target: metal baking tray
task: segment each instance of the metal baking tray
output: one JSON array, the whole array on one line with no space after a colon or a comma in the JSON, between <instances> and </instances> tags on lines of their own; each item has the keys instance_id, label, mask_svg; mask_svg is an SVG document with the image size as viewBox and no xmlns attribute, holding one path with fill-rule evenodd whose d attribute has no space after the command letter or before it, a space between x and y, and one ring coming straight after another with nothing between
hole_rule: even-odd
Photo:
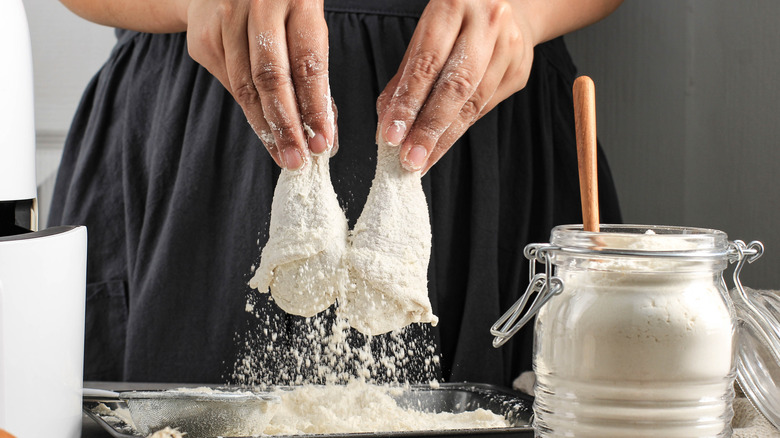
<instances>
[{"instance_id":1,"label":"metal baking tray","mask_svg":"<svg viewBox=\"0 0 780 438\"><path fill-rule=\"evenodd\" d=\"M386 436L391 437L434 437L451 436L510 437L532 438L534 434L530 424L532 413L532 397L518 392L508 390L494 385L474 383L443 383L437 388L432 388L428 385L416 385L402 392L396 399L400 406L428 412L445 412L458 413L482 408L504 416L512 426L503 428L467 429L391 432L335 434L307 435L295 435L295 437L350 438ZM103 404L111 411L96 412L97 403L84 401L83 411L115 438L137 438L143 436L138 433L121 418L127 418L127 406L121 401Z\"/></svg>"}]
</instances>

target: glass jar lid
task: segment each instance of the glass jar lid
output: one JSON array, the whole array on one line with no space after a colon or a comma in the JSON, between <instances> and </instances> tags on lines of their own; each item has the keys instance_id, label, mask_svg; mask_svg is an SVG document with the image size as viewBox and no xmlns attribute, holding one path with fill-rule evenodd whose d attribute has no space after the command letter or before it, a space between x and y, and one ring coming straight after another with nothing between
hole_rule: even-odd
<instances>
[{"instance_id":1,"label":"glass jar lid","mask_svg":"<svg viewBox=\"0 0 780 438\"><path fill-rule=\"evenodd\" d=\"M621 225L601 224L599 232L584 231L581 225L564 225L555 227L552 231L550 243L560 251L571 253L581 252L590 255L602 254L607 255L641 257L669 257L680 258L719 257L724 258L728 255L729 243L726 233L715 229L669 226L631 225Z\"/></svg>"},{"instance_id":2,"label":"glass jar lid","mask_svg":"<svg viewBox=\"0 0 780 438\"><path fill-rule=\"evenodd\" d=\"M744 288L739 278L740 271L746 262L751 263L763 254L763 246L757 241L748 245L736 240L737 262L733 275L735 287L730 294L738 319L737 336L737 379L742 389L753 404L776 428L780 429L780 295L772 291L761 291ZM753 250L750 255L743 253Z\"/></svg>"}]
</instances>

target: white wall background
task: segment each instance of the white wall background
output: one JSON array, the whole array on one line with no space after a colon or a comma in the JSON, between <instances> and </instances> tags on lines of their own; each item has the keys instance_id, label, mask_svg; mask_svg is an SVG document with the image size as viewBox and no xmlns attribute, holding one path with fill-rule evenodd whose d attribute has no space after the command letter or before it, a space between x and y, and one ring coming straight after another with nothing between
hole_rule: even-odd
<instances>
[{"instance_id":1,"label":"white wall background","mask_svg":"<svg viewBox=\"0 0 780 438\"><path fill-rule=\"evenodd\" d=\"M35 114L37 151L36 160L39 189L40 227L44 227L56 172L59 162L63 143L74 112L87 83L105 61L115 41L112 29L89 23L74 15L57 0L23 0L30 28L34 70Z\"/></svg>"},{"instance_id":2,"label":"white wall background","mask_svg":"<svg viewBox=\"0 0 780 438\"><path fill-rule=\"evenodd\" d=\"M581 72L594 78L597 90L599 135L609 156L627 222L711 227L726 231L733 238L763 240L768 249L764 258L744 270L743 278L749 286L780 289L780 228L775 223L780 214L780 188L775 182L776 168L780 161L780 79L780 3L775 0L661 0L649 1L627 0L617 12L599 24L571 35L567 41ZM35 64L36 116L42 202L50 185L52 172L59 158L62 141L84 86L106 58L114 42L112 30L82 21L54 0L24 0L30 23Z\"/></svg>"}]
</instances>

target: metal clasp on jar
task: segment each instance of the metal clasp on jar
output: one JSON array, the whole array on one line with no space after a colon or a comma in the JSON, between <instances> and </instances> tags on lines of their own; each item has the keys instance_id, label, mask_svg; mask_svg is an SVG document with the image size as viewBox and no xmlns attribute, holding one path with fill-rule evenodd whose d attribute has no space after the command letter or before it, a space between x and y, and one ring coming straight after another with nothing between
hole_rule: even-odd
<instances>
[{"instance_id":1,"label":"metal clasp on jar","mask_svg":"<svg viewBox=\"0 0 780 438\"><path fill-rule=\"evenodd\" d=\"M553 269L550 257L550 252L559 248L546 244L528 244L524 250L524 255L529 261L529 285L519 300L505 313L501 316L491 328L491 334L495 337L493 341L493 347L500 347L506 342L534 317L534 316L549 299L563 291L563 282L560 278L553 275ZM526 305L535 292L536 296L528 310L523 313ZM536 273L537 263L545 266L544 273Z\"/></svg>"},{"instance_id":2,"label":"metal clasp on jar","mask_svg":"<svg viewBox=\"0 0 780 438\"><path fill-rule=\"evenodd\" d=\"M752 263L758 259L763 255L764 249L762 242L758 241L753 241L748 244L741 240L736 240L729 243L728 258L730 263L737 262L733 275L733 280L737 289L742 297L748 302L746 293L739 277L742 269L745 263Z\"/></svg>"},{"instance_id":3,"label":"metal clasp on jar","mask_svg":"<svg viewBox=\"0 0 780 438\"><path fill-rule=\"evenodd\" d=\"M553 269L550 257L550 252L562 249L548 244L528 244L524 250L524 255L529 261L529 284L525 292L511 308L499 318L491 328L491 333L494 337L493 346L498 348L504 344L525 325L531 320L546 302L563 290L564 285L562 280L558 277L553 275ZM740 296L750 310L755 311L754 306L750 302L739 277L745 263L752 263L762 256L764 249L763 244L759 241L754 241L747 244L739 239L729 243L728 251L725 255L730 263L737 263L733 275L733 280ZM622 255L645 256L650 254L632 251L599 251L603 253L609 253ZM676 257L685 256L685 253L658 252L653 255L659 257ZM533 294L537 294L529 308L524 312L527 303ZM544 273L536 273L537 264L542 264L545 268ZM724 253L719 254L712 255L723 257Z\"/></svg>"},{"instance_id":4,"label":"metal clasp on jar","mask_svg":"<svg viewBox=\"0 0 780 438\"><path fill-rule=\"evenodd\" d=\"M743 306L750 314L759 315L763 312L756 308L743 286L739 277L742 269L745 263L752 263L761 257L764 251L764 247L761 241L753 241L747 244L739 239L729 243L728 258L730 263L737 262L733 274L733 279L738 295L731 299L737 298L739 302L738 305Z\"/></svg>"}]
</instances>

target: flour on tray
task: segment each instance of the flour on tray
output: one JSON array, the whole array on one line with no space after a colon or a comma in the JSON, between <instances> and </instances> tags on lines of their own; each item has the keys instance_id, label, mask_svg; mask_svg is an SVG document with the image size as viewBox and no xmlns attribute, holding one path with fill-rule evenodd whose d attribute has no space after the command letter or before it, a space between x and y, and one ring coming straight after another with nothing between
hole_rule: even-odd
<instances>
[{"instance_id":1,"label":"flour on tray","mask_svg":"<svg viewBox=\"0 0 780 438\"><path fill-rule=\"evenodd\" d=\"M150 438L185 438L186 434L183 433L176 429L171 428L167 427L157 431L147 437Z\"/></svg>"},{"instance_id":2,"label":"flour on tray","mask_svg":"<svg viewBox=\"0 0 780 438\"><path fill-rule=\"evenodd\" d=\"M399 395L404 388L373 385L358 381L353 381L346 385L307 385L288 390L276 390L275 393L281 397L282 402L277 412L264 432L267 435L328 434L468 429L506 427L510 426L504 417L484 409L458 413L444 412L437 413L420 411L399 406L394 397Z\"/></svg>"}]
</instances>

